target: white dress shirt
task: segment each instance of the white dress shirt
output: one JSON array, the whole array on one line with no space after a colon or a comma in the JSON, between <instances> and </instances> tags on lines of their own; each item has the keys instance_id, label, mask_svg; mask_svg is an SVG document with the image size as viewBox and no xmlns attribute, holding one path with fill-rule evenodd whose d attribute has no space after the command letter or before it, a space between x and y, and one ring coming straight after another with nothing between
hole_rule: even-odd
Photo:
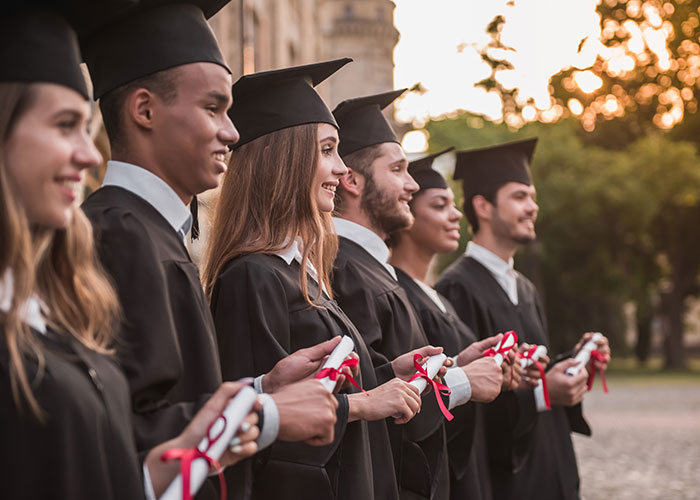
<instances>
[{"instance_id":1,"label":"white dress shirt","mask_svg":"<svg viewBox=\"0 0 700 500\"><path fill-rule=\"evenodd\" d=\"M104 180L102 186L116 186L125 189L138 196L151 205L159 212L184 241L192 226L192 216L189 209L171 187L162 179L144 168L128 163L113 160L108 162Z\"/></svg>"},{"instance_id":2,"label":"white dress shirt","mask_svg":"<svg viewBox=\"0 0 700 500\"><path fill-rule=\"evenodd\" d=\"M510 258L507 262L486 248L471 241L467 244L465 255L473 258L491 272L496 280L506 293L511 302L515 305L518 305L517 283L517 273L513 267L513 258Z\"/></svg>"}]
</instances>

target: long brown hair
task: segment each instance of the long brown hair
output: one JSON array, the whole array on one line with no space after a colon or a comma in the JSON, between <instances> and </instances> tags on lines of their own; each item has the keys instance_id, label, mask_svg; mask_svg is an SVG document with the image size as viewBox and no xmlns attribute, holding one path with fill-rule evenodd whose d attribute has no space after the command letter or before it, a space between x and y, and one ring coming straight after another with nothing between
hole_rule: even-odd
<instances>
[{"instance_id":1,"label":"long brown hair","mask_svg":"<svg viewBox=\"0 0 700 500\"><path fill-rule=\"evenodd\" d=\"M47 306L46 321L53 329L70 335L90 349L108 354L119 310L116 294L99 266L95 255L91 225L80 209L75 207L71 223L64 229L31 227L21 202L10 185L5 162L5 146L17 122L32 104L38 91L35 85L23 83L0 83L0 195L0 275L9 270L12 276L14 292L9 310L3 316L2 342L6 345L9 356L9 368L13 397L19 409L25 401L36 418L43 419L43 412L32 391L32 385L39 382L43 369L44 357L41 345L21 317L21 309L32 294L36 294ZM25 358L35 358L39 368L36 379L30 381L25 366Z\"/></svg>"},{"instance_id":2,"label":"long brown hair","mask_svg":"<svg viewBox=\"0 0 700 500\"><path fill-rule=\"evenodd\" d=\"M318 210L314 186L319 154L317 124L305 124L270 133L246 144L232 152L215 209L210 240L205 257L203 283L207 296L211 299L214 283L228 261L238 256L254 253L272 253L285 249L297 238L301 239L303 247L300 277L300 284L303 295L310 304L315 305L308 293L306 267L310 261L318 272L320 282L331 294L330 275L338 246L337 238L331 229L331 216ZM320 287L314 300L318 300L322 292Z\"/></svg>"}]
</instances>

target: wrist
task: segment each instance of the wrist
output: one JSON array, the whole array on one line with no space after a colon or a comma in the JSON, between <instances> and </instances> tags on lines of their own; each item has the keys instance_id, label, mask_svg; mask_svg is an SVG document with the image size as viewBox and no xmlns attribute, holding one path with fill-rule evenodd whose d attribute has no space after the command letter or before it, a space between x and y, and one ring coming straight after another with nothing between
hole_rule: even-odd
<instances>
[{"instance_id":1,"label":"wrist","mask_svg":"<svg viewBox=\"0 0 700 500\"><path fill-rule=\"evenodd\" d=\"M348 405L349 407L348 421L351 422L358 420L362 420L365 413L365 405L368 393L353 393L351 394L347 394Z\"/></svg>"}]
</instances>

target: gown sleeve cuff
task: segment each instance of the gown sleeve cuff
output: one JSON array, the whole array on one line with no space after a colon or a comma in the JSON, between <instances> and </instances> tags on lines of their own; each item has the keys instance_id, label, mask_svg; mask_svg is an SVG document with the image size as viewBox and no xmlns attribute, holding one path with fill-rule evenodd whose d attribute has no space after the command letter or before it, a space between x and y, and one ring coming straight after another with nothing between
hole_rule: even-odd
<instances>
[{"instance_id":1,"label":"gown sleeve cuff","mask_svg":"<svg viewBox=\"0 0 700 500\"><path fill-rule=\"evenodd\" d=\"M445 384L449 387L451 392L449 398L449 410L468 402L471 397L471 386L468 378L465 372L459 367L453 367L448 369L444 377Z\"/></svg>"},{"instance_id":2,"label":"gown sleeve cuff","mask_svg":"<svg viewBox=\"0 0 700 500\"><path fill-rule=\"evenodd\" d=\"M144 491L146 500L157 500L154 489L152 483L149 471L146 463L144 461L143 466L143 479Z\"/></svg>"},{"instance_id":3,"label":"gown sleeve cuff","mask_svg":"<svg viewBox=\"0 0 700 500\"><path fill-rule=\"evenodd\" d=\"M255 390L258 394L262 394L264 391L263 392L262 380L265 374L262 374L254 379L253 386Z\"/></svg>"},{"instance_id":4,"label":"gown sleeve cuff","mask_svg":"<svg viewBox=\"0 0 700 500\"><path fill-rule=\"evenodd\" d=\"M258 446L258 450L264 449L271 445L276 439L278 435L280 425L278 408L272 397L267 394L261 394L260 397L263 408L263 422L257 442Z\"/></svg>"}]
</instances>

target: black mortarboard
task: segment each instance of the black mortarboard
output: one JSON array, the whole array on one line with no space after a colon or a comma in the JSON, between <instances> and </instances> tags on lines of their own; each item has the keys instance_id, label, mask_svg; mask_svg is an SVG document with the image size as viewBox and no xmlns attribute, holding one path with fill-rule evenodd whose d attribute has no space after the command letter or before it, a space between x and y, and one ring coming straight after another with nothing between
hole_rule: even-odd
<instances>
[{"instance_id":1,"label":"black mortarboard","mask_svg":"<svg viewBox=\"0 0 700 500\"><path fill-rule=\"evenodd\" d=\"M206 19L218 11L229 0L191 0L187 2L172 0L142 0L137 7L125 12L121 6L118 15L101 17L101 21L108 20L104 25L82 23L78 26L82 51L92 79L96 100L110 91L137 79L164 70L189 63L208 62L219 64L228 70L213 32Z\"/></svg>"},{"instance_id":2,"label":"black mortarboard","mask_svg":"<svg viewBox=\"0 0 700 500\"><path fill-rule=\"evenodd\" d=\"M419 192L426 189L437 188L446 189L448 185L442 174L432 168L433 161L438 157L455 149L451 147L441 151L410 162L408 171L419 186Z\"/></svg>"},{"instance_id":3,"label":"black mortarboard","mask_svg":"<svg viewBox=\"0 0 700 500\"><path fill-rule=\"evenodd\" d=\"M233 149L272 132L294 126L311 123L328 123L338 127L332 113L314 88L353 59L347 58L263 72L243 76L232 86L233 104L228 112L232 121L240 133L240 139L233 147Z\"/></svg>"},{"instance_id":4,"label":"black mortarboard","mask_svg":"<svg viewBox=\"0 0 700 500\"><path fill-rule=\"evenodd\" d=\"M454 176L455 180L462 179L465 200L477 194L481 194L499 184L510 182L518 182L528 185L532 184L529 166L538 138L533 138L514 142L472 150L456 152L457 158Z\"/></svg>"},{"instance_id":5,"label":"black mortarboard","mask_svg":"<svg viewBox=\"0 0 700 500\"><path fill-rule=\"evenodd\" d=\"M381 111L408 89L401 89L379 94L345 100L338 105L333 112L340 128L339 133L340 140L339 153L341 157L345 156L366 147L387 142L393 142L400 143L389 123Z\"/></svg>"},{"instance_id":6,"label":"black mortarboard","mask_svg":"<svg viewBox=\"0 0 700 500\"><path fill-rule=\"evenodd\" d=\"M81 59L75 33L64 18L53 10L17 7L4 13L0 22L0 81L9 82L39 82L60 84L75 90L87 99L89 96L84 76L79 66Z\"/></svg>"}]
</instances>

